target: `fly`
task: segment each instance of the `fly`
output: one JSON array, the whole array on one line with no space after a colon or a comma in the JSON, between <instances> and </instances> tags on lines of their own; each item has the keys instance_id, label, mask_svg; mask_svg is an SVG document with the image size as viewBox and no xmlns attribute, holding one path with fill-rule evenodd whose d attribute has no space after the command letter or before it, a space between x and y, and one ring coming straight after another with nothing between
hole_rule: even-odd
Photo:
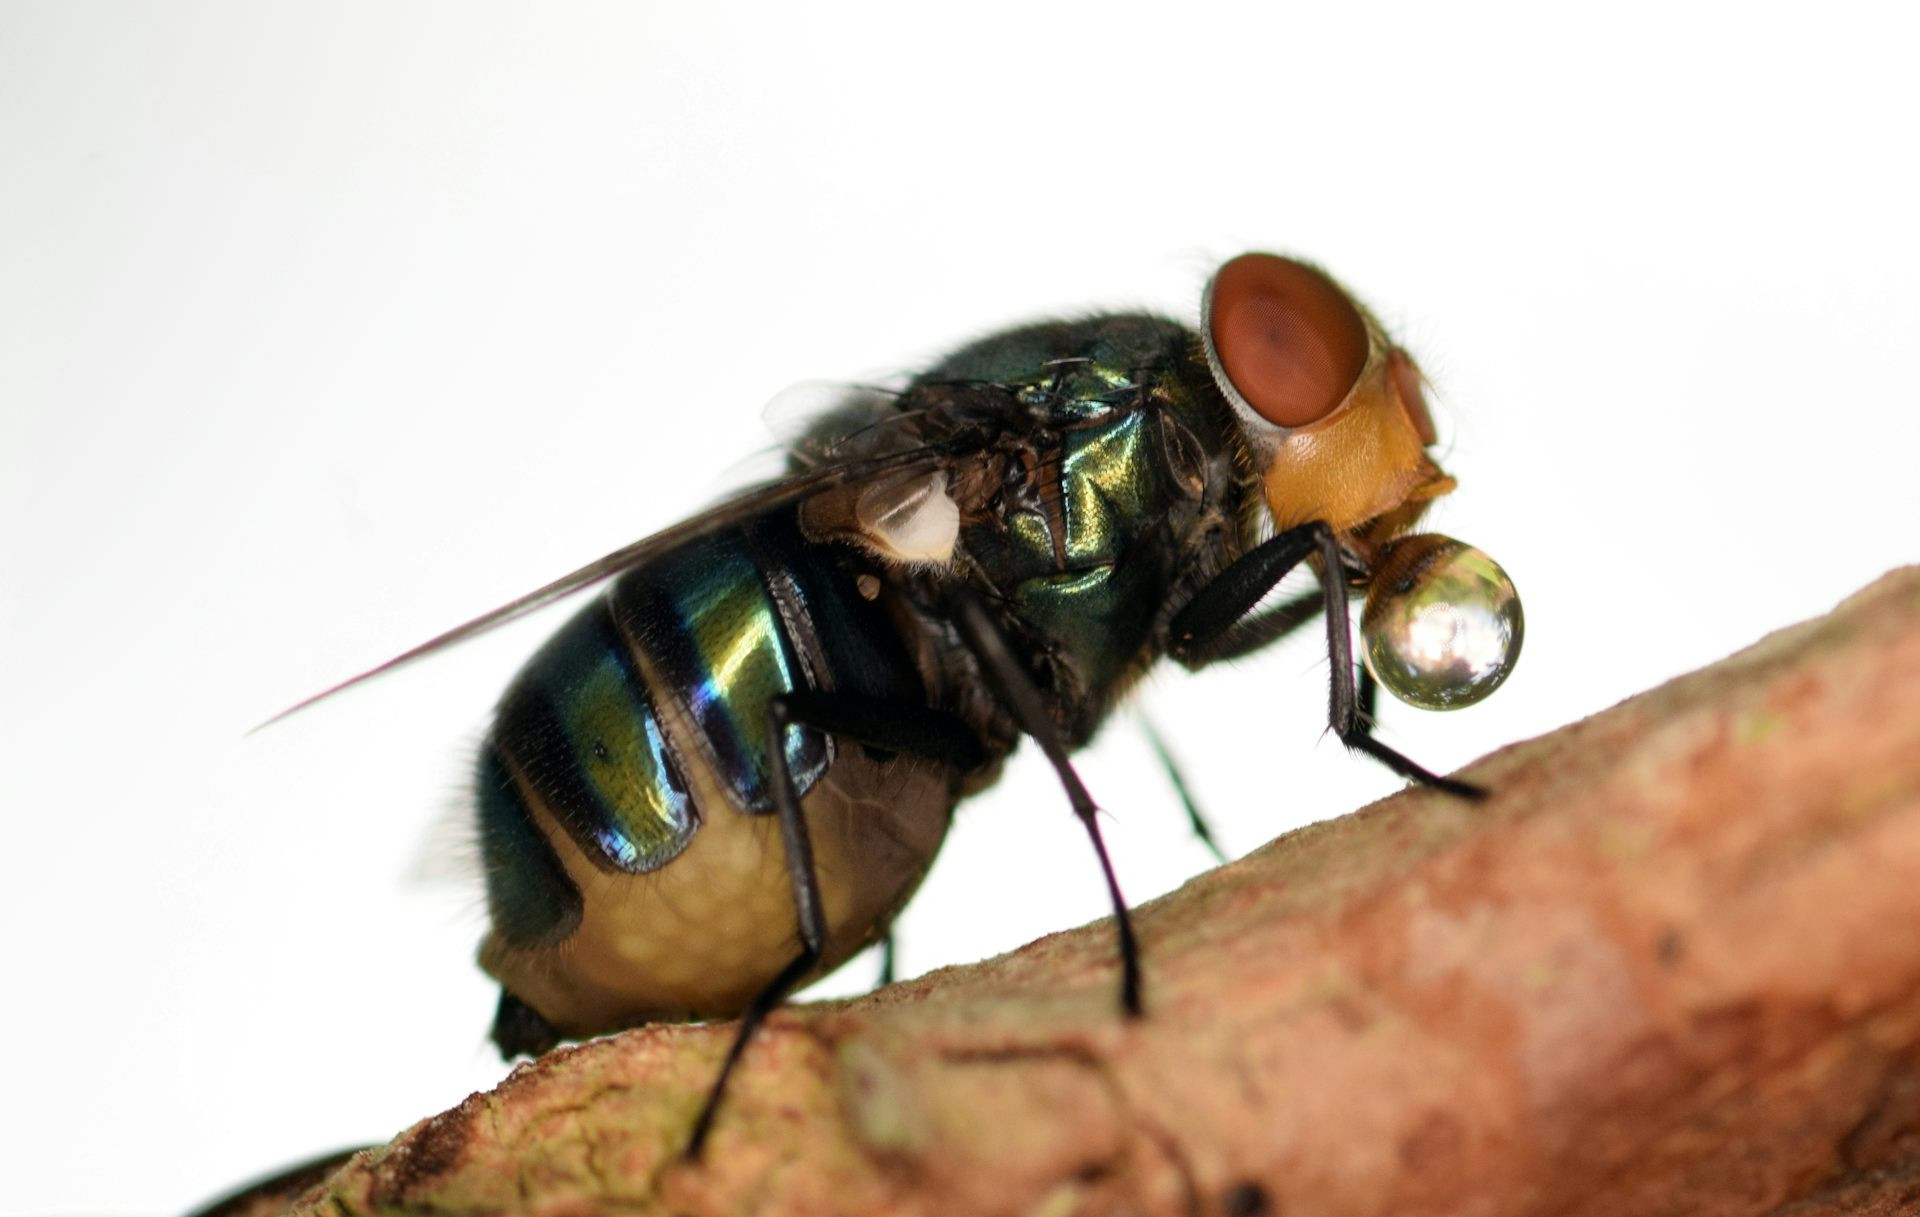
<instances>
[{"instance_id":1,"label":"fly","mask_svg":"<svg viewBox=\"0 0 1920 1217\"><path fill-rule=\"evenodd\" d=\"M1477 549L1413 529L1430 502L1455 488L1429 453L1437 438L1415 363L1335 280L1305 262L1257 252L1227 261L1208 284L1198 330L1154 315L1115 314L1017 327L963 347L894 393L858 393L811 424L792 446L785 475L614 553L329 690L329 694L606 580L612 582L527 663L503 696L479 756L476 807L491 919L479 961L502 986L492 1037L505 1056L540 1053L559 1041L662 1020L740 1017L731 1051L690 1132L689 1155L704 1146L730 1075L762 1019L794 990L882 937L931 864L958 801L991 782L1023 737L1045 753L1091 841L1114 905L1123 1012L1142 1014L1140 953L1088 792L1069 760L1159 657L1193 668L1252 651L1317 618L1325 623L1331 670L1330 726L1343 742L1415 782L1467 799L1481 789L1429 771L1370 735L1376 682L1417 705L1446 709L1482 699L1510 673L1523 637L1520 602L1504 572ZM1321 585L1303 600L1264 604L1281 578L1305 563ZM1365 600L1358 665L1349 624L1352 597Z\"/></svg>"}]
</instances>

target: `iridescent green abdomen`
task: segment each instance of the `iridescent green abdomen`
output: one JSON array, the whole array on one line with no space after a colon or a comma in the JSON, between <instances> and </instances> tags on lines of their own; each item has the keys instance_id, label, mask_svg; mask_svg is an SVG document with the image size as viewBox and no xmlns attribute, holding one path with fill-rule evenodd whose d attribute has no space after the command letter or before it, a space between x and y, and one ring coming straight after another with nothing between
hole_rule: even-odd
<instances>
[{"instance_id":1,"label":"iridescent green abdomen","mask_svg":"<svg viewBox=\"0 0 1920 1217\"><path fill-rule=\"evenodd\" d=\"M772 698L794 690L846 688L878 698L924 700L920 679L894 626L879 607L858 596L844 553L803 542L789 513L772 515L695 541L623 576L533 657L504 697L480 759L480 832L495 926L514 945L543 945L565 939L579 919L580 894L538 826L551 822L595 870L644 875L673 862L705 822L718 815L765 815L774 808L766 716ZM822 732L797 726L786 731L785 760L804 798L831 766L836 745Z\"/></svg>"}]
</instances>

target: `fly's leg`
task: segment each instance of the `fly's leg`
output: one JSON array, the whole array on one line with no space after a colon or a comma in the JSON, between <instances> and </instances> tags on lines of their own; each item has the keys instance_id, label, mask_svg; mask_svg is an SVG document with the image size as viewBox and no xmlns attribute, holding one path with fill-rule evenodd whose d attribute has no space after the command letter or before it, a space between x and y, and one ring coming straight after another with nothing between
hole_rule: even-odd
<instances>
[{"instance_id":1,"label":"fly's leg","mask_svg":"<svg viewBox=\"0 0 1920 1217\"><path fill-rule=\"evenodd\" d=\"M786 755L786 732L793 721L784 698L774 698L767 714L767 746L773 772L773 792L798 922L801 950L752 1000L740 1017L736 1036L696 1120L686 1150L687 1158L699 1159L728 1082L750 1039L767 1016L797 983L813 969L824 952L827 934L811 842L801 811Z\"/></svg>"},{"instance_id":2,"label":"fly's leg","mask_svg":"<svg viewBox=\"0 0 1920 1217\"><path fill-rule=\"evenodd\" d=\"M969 652L979 661L988 681L1024 732L1035 740L1057 773L1074 811L1088 833L1102 869L1114 911L1122 966L1122 1006L1130 1017L1142 1014L1139 952L1131 920L1098 825L1096 806L1071 764L1057 728L1039 692L975 591L960 585L949 593L954 620Z\"/></svg>"},{"instance_id":3,"label":"fly's leg","mask_svg":"<svg viewBox=\"0 0 1920 1217\"><path fill-rule=\"evenodd\" d=\"M964 772L978 766L984 758L978 741L960 719L928 707L879 700L848 692L794 691L783 698L792 720L880 751L918 756ZM876 988L892 984L896 978L894 938L891 929L881 937L882 957Z\"/></svg>"},{"instance_id":4,"label":"fly's leg","mask_svg":"<svg viewBox=\"0 0 1920 1217\"><path fill-rule=\"evenodd\" d=\"M1206 662L1237 659L1261 649L1318 618L1323 611L1323 596L1318 590L1311 590L1297 597L1255 612L1238 622L1206 655Z\"/></svg>"},{"instance_id":5,"label":"fly's leg","mask_svg":"<svg viewBox=\"0 0 1920 1217\"><path fill-rule=\"evenodd\" d=\"M1331 530L1319 524L1318 544L1328 576L1323 578L1329 658L1331 667L1330 726L1346 746L1369 755L1403 777L1469 800L1484 798L1488 792L1482 787L1435 774L1373 737L1371 678L1362 680L1357 690L1346 582L1337 575L1341 569L1338 543Z\"/></svg>"},{"instance_id":6,"label":"fly's leg","mask_svg":"<svg viewBox=\"0 0 1920 1217\"><path fill-rule=\"evenodd\" d=\"M1307 524L1283 531L1240 556L1194 594L1169 623L1168 654L1188 668L1250 652L1307 622L1318 612L1320 596L1284 603L1267 612L1255 613L1260 601L1291 571L1314 552L1318 541L1316 531L1325 525Z\"/></svg>"},{"instance_id":7,"label":"fly's leg","mask_svg":"<svg viewBox=\"0 0 1920 1217\"><path fill-rule=\"evenodd\" d=\"M548 1021L531 1007L502 987L490 1036L504 1059L511 1060L518 1056L538 1057L557 1045L561 1037Z\"/></svg>"},{"instance_id":8,"label":"fly's leg","mask_svg":"<svg viewBox=\"0 0 1920 1217\"><path fill-rule=\"evenodd\" d=\"M978 763L979 743L958 719L927 707L897 704L847 693L797 691L773 698L767 711L767 746L772 768L772 786L798 922L801 950L751 1001L740 1017L736 1036L696 1120L685 1152L688 1159L699 1159L730 1078L747 1045L764 1020L815 967L827 948L827 931L811 842L786 756L787 730L797 726L813 727L873 748L916 755L947 764Z\"/></svg>"},{"instance_id":9,"label":"fly's leg","mask_svg":"<svg viewBox=\"0 0 1920 1217\"><path fill-rule=\"evenodd\" d=\"M1260 601L1284 576L1315 552L1322 558L1321 599L1324 608L1331 673L1329 725L1347 747L1371 756L1404 777L1465 798L1485 797L1483 788L1434 774L1371 736L1374 693L1372 678L1364 676L1356 687L1347 592L1337 537L1324 522L1313 522L1285 530L1240 557L1196 593L1169 623L1168 651L1174 659L1192 668L1251 648L1243 631L1262 623L1273 632L1253 643L1268 641L1305 620L1292 601L1260 614L1255 612Z\"/></svg>"},{"instance_id":10,"label":"fly's leg","mask_svg":"<svg viewBox=\"0 0 1920 1217\"><path fill-rule=\"evenodd\" d=\"M903 753L964 771L976 767L984 760L981 745L971 730L955 716L927 706L839 691L802 690L790 692L777 699L792 725L810 727L883 753Z\"/></svg>"},{"instance_id":11,"label":"fly's leg","mask_svg":"<svg viewBox=\"0 0 1920 1217\"><path fill-rule=\"evenodd\" d=\"M1192 831L1219 863L1225 864L1228 859L1216 840L1204 815L1199 808L1180 769L1157 729L1144 714L1138 714L1136 719L1149 745L1156 754L1188 817Z\"/></svg>"},{"instance_id":12,"label":"fly's leg","mask_svg":"<svg viewBox=\"0 0 1920 1217\"><path fill-rule=\"evenodd\" d=\"M1323 593L1317 587L1293 598L1267 607L1249 611L1242 618L1232 621L1222 634L1197 653L1191 646L1182 654L1176 654L1175 659L1191 668L1222 661L1237 659L1260 650L1300 628L1321 618L1324 611Z\"/></svg>"}]
</instances>

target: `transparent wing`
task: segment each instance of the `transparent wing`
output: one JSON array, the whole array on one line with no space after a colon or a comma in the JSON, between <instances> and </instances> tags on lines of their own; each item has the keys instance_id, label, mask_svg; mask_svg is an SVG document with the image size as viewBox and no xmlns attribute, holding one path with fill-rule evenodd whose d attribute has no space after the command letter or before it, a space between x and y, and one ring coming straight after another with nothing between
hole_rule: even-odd
<instances>
[{"instance_id":1,"label":"transparent wing","mask_svg":"<svg viewBox=\"0 0 1920 1217\"><path fill-rule=\"evenodd\" d=\"M691 540L720 531L741 521L825 491L875 476L936 467L945 451L945 445L920 444L884 454L825 464L746 490L697 515L612 552L526 594L440 634L392 658L301 701L252 728L255 732L346 690L537 611L636 566Z\"/></svg>"}]
</instances>

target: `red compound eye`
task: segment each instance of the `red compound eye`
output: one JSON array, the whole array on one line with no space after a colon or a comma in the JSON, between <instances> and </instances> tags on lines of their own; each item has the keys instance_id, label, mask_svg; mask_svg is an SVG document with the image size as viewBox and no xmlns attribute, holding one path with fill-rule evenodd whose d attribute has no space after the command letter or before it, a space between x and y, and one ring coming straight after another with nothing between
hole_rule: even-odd
<instances>
[{"instance_id":1,"label":"red compound eye","mask_svg":"<svg viewBox=\"0 0 1920 1217\"><path fill-rule=\"evenodd\" d=\"M1370 346L1366 326L1355 305L1341 288L1312 267L1270 254L1245 254L1228 262L1214 275L1204 325L1218 367L1236 393L1261 417L1281 427L1300 427L1325 417L1347 397L1365 364Z\"/></svg>"},{"instance_id":2,"label":"red compound eye","mask_svg":"<svg viewBox=\"0 0 1920 1217\"><path fill-rule=\"evenodd\" d=\"M1409 356L1401 349L1395 348L1390 352L1388 363L1389 374L1412 421L1423 445L1433 445L1437 440L1437 432L1424 397L1421 374Z\"/></svg>"}]
</instances>

